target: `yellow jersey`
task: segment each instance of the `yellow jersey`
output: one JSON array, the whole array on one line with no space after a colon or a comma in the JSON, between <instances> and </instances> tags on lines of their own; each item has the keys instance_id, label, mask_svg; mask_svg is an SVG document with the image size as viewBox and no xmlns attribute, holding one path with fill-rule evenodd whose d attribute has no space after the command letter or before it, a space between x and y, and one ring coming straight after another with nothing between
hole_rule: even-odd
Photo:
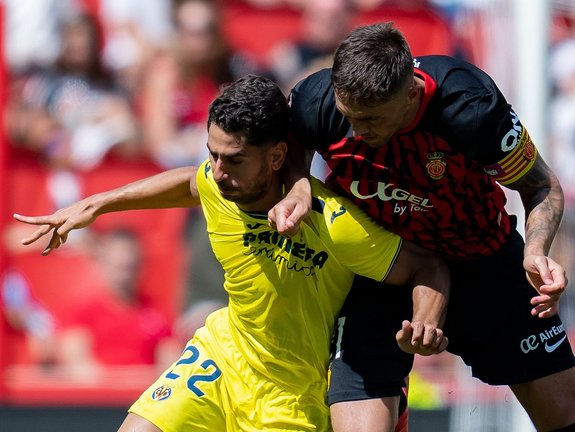
<instances>
[{"instance_id":1,"label":"yellow jersey","mask_svg":"<svg viewBox=\"0 0 575 432\"><path fill-rule=\"evenodd\" d=\"M285 238L269 227L266 214L258 215L245 213L234 203L222 197L213 179L210 163L205 161L197 172L197 185L213 250L225 273L225 289L229 295L228 315L231 335L241 353L252 367L271 379L293 391L304 392L306 386L325 379L329 362L329 344L336 317L351 286L355 274L383 281L392 266L400 248L401 238L379 227L355 205L326 188L318 179L312 179L313 210L295 237Z\"/></svg>"},{"instance_id":2,"label":"yellow jersey","mask_svg":"<svg viewBox=\"0 0 575 432\"><path fill-rule=\"evenodd\" d=\"M284 431L331 432L327 399L327 382L330 340L337 315L351 286L355 273L378 280L385 279L400 249L401 238L379 227L349 201L326 189L320 181L312 179L313 210L295 237L284 238L268 226L267 215L249 214L221 196L213 179L210 164L205 162L198 171L196 179L211 245L225 272L225 288L229 295L229 305L211 314L189 342L180 358L135 402L129 411L147 419L165 432L192 430L206 432Z\"/></svg>"}]
</instances>

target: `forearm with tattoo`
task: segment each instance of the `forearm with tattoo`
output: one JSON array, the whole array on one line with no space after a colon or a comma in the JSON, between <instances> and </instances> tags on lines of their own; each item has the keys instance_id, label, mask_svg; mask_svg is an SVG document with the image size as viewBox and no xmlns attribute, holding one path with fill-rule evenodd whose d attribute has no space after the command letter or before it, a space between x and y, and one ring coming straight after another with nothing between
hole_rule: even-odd
<instances>
[{"instance_id":1,"label":"forearm with tattoo","mask_svg":"<svg viewBox=\"0 0 575 432\"><path fill-rule=\"evenodd\" d=\"M518 191L521 197L525 211L525 255L547 255L559 226L564 211L564 198L561 186L553 171L548 167L539 154L535 163L530 171L521 179L508 187Z\"/></svg>"}]
</instances>

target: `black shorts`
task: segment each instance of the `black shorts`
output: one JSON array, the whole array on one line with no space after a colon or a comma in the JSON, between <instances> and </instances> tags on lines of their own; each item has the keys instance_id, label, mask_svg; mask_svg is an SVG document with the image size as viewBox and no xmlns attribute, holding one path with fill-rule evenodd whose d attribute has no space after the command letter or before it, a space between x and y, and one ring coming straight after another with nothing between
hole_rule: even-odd
<instances>
[{"instance_id":1,"label":"black shorts","mask_svg":"<svg viewBox=\"0 0 575 432\"><path fill-rule=\"evenodd\" d=\"M527 281L523 267L523 238L514 230L503 250L492 256L469 261L450 262L452 288L444 331L449 340L448 351L460 356L471 368L473 376L491 385L509 385L528 382L575 366L575 358L559 316L543 319L531 316L530 299L537 293ZM341 401L382 397L400 394L403 383L413 364L413 358L398 349L394 336L400 328L402 320L412 318L411 289L378 283L357 276L353 287L342 309L333 340L330 385L328 399L330 404Z\"/></svg>"}]
</instances>

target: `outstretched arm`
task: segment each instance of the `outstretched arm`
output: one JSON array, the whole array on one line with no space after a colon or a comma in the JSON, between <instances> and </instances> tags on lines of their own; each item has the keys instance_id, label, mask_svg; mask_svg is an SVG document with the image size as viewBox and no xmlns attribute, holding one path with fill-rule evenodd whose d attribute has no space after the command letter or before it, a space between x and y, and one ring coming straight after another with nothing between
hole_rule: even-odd
<instances>
[{"instance_id":1,"label":"outstretched arm","mask_svg":"<svg viewBox=\"0 0 575 432\"><path fill-rule=\"evenodd\" d=\"M524 260L524 267L529 281L539 294L531 299L531 304L533 305L532 314L544 318L555 315L558 310L558 302L566 287L567 281L563 267L547 256L559 226L562 217L564 206L564 200L562 188L557 178L553 172L546 164L539 154L534 164L527 174L514 183L506 186L520 193L526 216Z\"/></svg>"},{"instance_id":2,"label":"outstretched arm","mask_svg":"<svg viewBox=\"0 0 575 432\"><path fill-rule=\"evenodd\" d=\"M423 355L429 355L441 352L447 347L448 340L443 334L441 328L444 324L450 288L450 279L449 270L445 262L436 255L407 241L403 241L400 253L391 271L385 280L388 284L399 285L413 285L413 316L411 321L403 321L401 329L396 336L400 348L406 352Z\"/></svg>"},{"instance_id":3,"label":"outstretched arm","mask_svg":"<svg viewBox=\"0 0 575 432\"><path fill-rule=\"evenodd\" d=\"M294 140L290 140L287 157L284 163L282 174L287 193L285 197L268 212L268 221L271 227L284 236L293 236L298 232L300 222L308 215L311 210L311 187L309 181L310 168L314 152L306 149Z\"/></svg>"},{"instance_id":4,"label":"outstretched arm","mask_svg":"<svg viewBox=\"0 0 575 432\"><path fill-rule=\"evenodd\" d=\"M167 171L126 185L106 192L95 194L46 216L26 216L15 214L14 218L21 222L40 226L30 237L22 240L22 244L27 245L35 242L52 231L49 243L41 254L46 255L66 242L70 230L83 228L94 222L98 216L106 213L129 210L142 209L153 209L179 207L188 207L199 205L200 201L196 185L196 167L187 167Z\"/></svg>"}]
</instances>

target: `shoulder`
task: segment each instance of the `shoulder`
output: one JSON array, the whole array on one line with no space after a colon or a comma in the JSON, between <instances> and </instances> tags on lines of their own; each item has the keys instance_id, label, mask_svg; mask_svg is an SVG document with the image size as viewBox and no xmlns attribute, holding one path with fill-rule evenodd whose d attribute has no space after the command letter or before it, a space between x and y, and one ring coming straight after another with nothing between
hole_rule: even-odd
<instances>
[{"instance_id":1,"label":"shoulder","mask_svg":"<svg viewBox=\"0 0 575 432\"><path fill-rule=\"evenodd\" d=\"M331 84L331 69L322 69L299 81L290 92L289 99L290 109L295 113L308 112L314 110L319 110L322 105L322 101L326 99L331 99L333 94L333 88Z\"/></svg>"},{"instance_id":2,"label":"shoulder","mask_svg":"<svg viewBox=\"0 0 575 432\"><path fill-rule=\"evenodd\" d=\"M208 208L217 206L222 200L221 194L219 192L214 180L210 162L205 160L198 168L196 174L196 186L200 198L201 204L205 212Z\"/></svg>"},{"instance_id":3,"label":"shoulder","mask_svg":"<svg viewBox=\"0 0 575 432\"><path fill-rule=\"evenodd\" d=\"M316 225L318 229L328 231L330 237L335 238L340 236L348 240L352 238L349 234L356 231L361 235L372 229L376 230L379 229L366 213L359 208L350 200L329 189L319 179L311 178L312 194L312 213L311 218Z\"/></svg>"},{"instance_id":4,"label":"shoulder","mask_svg":"<svg viewBox=\"0 0 575 432\"><path fill-rule=\"evenodd\" d=\"M438 88L443 93L453 91L462 91L471 92L479 90L490 90L496 87L494 81L487 73L476 66L463 60L443 55L429 55L414 58L414 65L416 69L428 75L435 81Z\"/></svg>"},{"instance_id":5,"label":"shoulder","mask_svg":"<svg viewBox=\"0 0 575 432\"><path fill-rule=\"evenodd\" d=\"M292 93L296 93L298 94L309 93L313 96L317 96L323 94L332 90L331 79L331 68L325 68L314 73L299 81L292 90Z\"/></svg>"},{"instance_id":6,"label":"shoulder","mask_svg":"<svg viewBox=\"0 0 575 432\"><path fill-rule=\"evenodd\" d=\"M465 61L445 56L424 56L416 59L416 73L420 73L425 79L433 81L435 89L425 114L428 124L434 124L455 148L466 153L469 157L483 164L495 162L501 156L498 151L499 145L509 131L517 127L518 120L510 105L492 78L478 67Z\"/></svg>"},{"instance_id":7,"label":"shoulder","mask_svg":"<svg viewBox=\"0 0 575 432\"><path fill-rule=\"evenodd\" d=\"M196 180L198 185L198 189L203 189L209 186L213 181L211 166L210 162L207 160L200 164L197 170L196 175Z\"/></svg>"},{"instance_id":8,"label":"shoulder","mask_svg":"<svg viewBox=\"0 0 575 432\"><path fill-rule=\"evenodd\" d=\"M490 108L508 104L494 81L488 74L476 66L465 61L446 56L424 56L414 59L416 73L422 75L426 81L432 81L435 89L432 103L445 110L447 115L452 107L457 112L464 108L467 112L475 109L480 105L484 105L487 109L478 111L479 116ZM452 117L446 118L457 122L459 117L454 113Z\"/></svg>"},{"instance_id":9,"label":"shoulder","mask_svg":"<svg viewBox=\"0 0 575 432\"><path fill-rule=\"evenodd\" d=\"M336 108L334 91L331 82L331 69L322 69L299 82L291 91L289 99L294 136L305 146L317 149L321 149L339 140L349 132L349 125L346 119Z\"/></svg>"}]
</instances>

